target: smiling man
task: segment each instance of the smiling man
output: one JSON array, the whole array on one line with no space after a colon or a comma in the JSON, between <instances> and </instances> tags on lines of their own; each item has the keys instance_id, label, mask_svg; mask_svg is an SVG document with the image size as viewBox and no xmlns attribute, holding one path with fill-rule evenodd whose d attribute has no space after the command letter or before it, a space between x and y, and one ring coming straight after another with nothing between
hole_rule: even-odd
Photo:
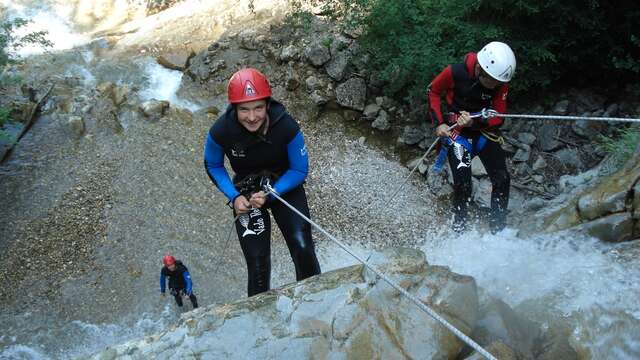
<instances>
[{"instance_id":1,"label":"smiling man","mask_svg":"<svg viewBox=\"0 0 640 360\"><path fill-rule=\"evenodd\" d=\"M474 156L479 156L490 178L492 185L490 227L494 234L505 227L509 195L510 177L506 166L505 153L501 146L502 138L498 128L503 124L503 119L499 117L487 118L471 118L470 113L492 108L499 113L506 113L507 105L508 83L512 78L516 68L515 54L507 44L500 42L490 42L477 53L468 53L462 62L447 66L429 85L428 93L429 115L436 126L435 135L444 139L441 154L448 157L454 180L453 206L454 210L454 230L463 231L467 224L467 208L472 196L471 161ZM448 113L443 116L441 97L445 97ZM453 131L448 129L453 125L457 125Z\"/></svg>"},{"instance_id":2,"label":"smiling man","mask_svg":"<svg viewBox=\"0 0 640 360\"><path fill-rule=\"evenodd\" d=\"M267 78L255 68L245 68L235 73L230 80L227 88L229 105L225 113L218 118L207 135L204 153L205 168L212 181L228 199L233 208L238 236L248 269L248 297L270 289L270 253L271 222L269 208L285 239L294 263L298 281L320 273L320 267L316 257L309 224L283 204L264 193L261 186L267 179L279 195L306 216L310 218L306 195L303 185L308 172L308 157L303 137L298 124L288 113L283 105L271 98L272 92ZM235 175L232 181L224 166L224 156L228 158Z\"/></svg>"}]
</instances>

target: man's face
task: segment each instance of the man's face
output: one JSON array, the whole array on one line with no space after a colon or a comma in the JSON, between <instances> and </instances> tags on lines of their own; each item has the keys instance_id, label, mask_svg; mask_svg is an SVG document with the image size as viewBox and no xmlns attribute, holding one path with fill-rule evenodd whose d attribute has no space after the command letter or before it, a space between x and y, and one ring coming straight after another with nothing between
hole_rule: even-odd
<instances>
[{"instance_id":1,"label":"man's face","mask_svg":"<svg viewBox=\"0 0 640 360\"><path fill-rule=\"evenodd\" d=\"M266 120L267 116L267 101L263 99L250 102L241 103L236 105L238 121L250 132L254 132L258 130Z\"/></svg>"},{"instance_id":2,"label":"man's face","mask_svg":"<svg viewBox=\"0 0 640 360\"><path fill-rule=\"evenodd\" d=\"M173 264L167 266L167 267L170 271L174 271L176 270L176 266L175 263Z\"/></svg>"},{"instance_id":3,"label":"man's face","mask_svg":"<svg viewBox=\"0 0 640 360\"><path fill-rule=\"evenodd\" d=\"M488 89L494 89L497 87L502 85L503 83L495 79L485 72L479 64L476 64L476 72L478 79L482 85L483 86Z\"/></svg>"}]
</instances>

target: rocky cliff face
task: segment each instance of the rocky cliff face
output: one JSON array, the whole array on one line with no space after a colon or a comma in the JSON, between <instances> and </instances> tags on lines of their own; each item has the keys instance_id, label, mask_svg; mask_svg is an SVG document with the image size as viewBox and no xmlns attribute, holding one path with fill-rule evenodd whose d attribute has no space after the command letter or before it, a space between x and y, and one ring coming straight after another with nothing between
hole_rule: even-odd
<instances>
[{"instance_id":1,"label":"rocky cliff face","mask_svg":"<svg viewBox=\"0 0 640 360\"><path fill-rule=\"evenodd\" d=\"M553 213L546 218L542 228L546 231L555 231L569 229L576 231L585 232L590 235L605 241L614 242L626 241L640 237L640 225L638 221L640 217L640 171L640 148L639 146L634 155L627 165L622 169L576 197L565 207Z\"/></svg>"}]
</instances>

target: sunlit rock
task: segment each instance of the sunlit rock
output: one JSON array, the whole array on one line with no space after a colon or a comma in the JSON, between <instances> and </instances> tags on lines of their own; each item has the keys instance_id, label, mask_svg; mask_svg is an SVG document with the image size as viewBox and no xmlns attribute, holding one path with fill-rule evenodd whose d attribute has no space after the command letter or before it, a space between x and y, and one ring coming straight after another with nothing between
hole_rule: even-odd
<instances>
[{"instance_id":1,"label":"sunlit rock","mask_svg":"<svg viewBox=\"0 0 640 360\"><path fill-rule=\"evenodd\" d=\"M85 124L83 118L79 116L70 116L67 121L67 123L71 131L78 137L82 136L84 134L85 130Z\"/></svg>"},{"instance_id":2,"label":"sunlit rock","mask_svg":"<svg viewBox=\"0 0 640 360\"><path fill-rule=\"evenodd\" d=\"M146 117L152 120L157 120L163 116L170 105L168 101L159 101L154 99L144 102L140 105L140 109L145 116Z\"/></svg>"},{"instance_id":3,"label":"sunlit rock","mask_svg":"<svg viewBox=\"0 0 640 360\"><path fill-rule=\"evenodd\" d=\"M296 46L292 45L287 45L289 46L284 47L281 52L279 58L281 61L286 62L293 60L298 60L299 56L299 50Z\"/></svg>"},{"instance_id":4,"label":"sunlit rock","mask_svg":"<svg viewBox=\"0 0 640 360\"><path fill-rule=\"evenodd\" d=\"M139 340L112 347L90 358L97 359L187 357L195 353L204 358L228 359L249 358L271 359L346 358L393 358L400 354L410 358L446 359L455 358L463 344L449 331L431 318L398 292L360 264L330 272L256 296L229 304L199 309L184 315L179 323L161 333ZM373 254L368 261L465 333L469 334L476 324L478 308L477 289L473 278L455 274L444 267L428 265L423 252L406 248L396 248Z\"/></svg>"},{"instance_id":5,"label":"sunlit rock","mask_svg":"<svg viewBox=\"0 0 640 360\"><path fill-rule=\"evenodd\" d=\"M602 217L576 226L571 228L572 231L578 231L583 232L607 242L617 242L630 240L634 238L633 230L634 224L631 214L627 212L623 212Z\"/></svg>"}]
</instances>

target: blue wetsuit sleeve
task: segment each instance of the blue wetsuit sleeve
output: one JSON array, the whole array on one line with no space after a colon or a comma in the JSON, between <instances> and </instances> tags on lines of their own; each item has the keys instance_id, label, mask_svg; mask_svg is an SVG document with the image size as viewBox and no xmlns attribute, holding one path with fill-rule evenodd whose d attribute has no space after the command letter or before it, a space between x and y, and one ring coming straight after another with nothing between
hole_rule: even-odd
<instances>
[{"instance_id":1,"label":"blue wetsuit sleeve","mask_svg":"<svg viewBox=\"0 0 640 360\"><path fill-rule=\"evenodd\" d=\"M188 271L184 271L183 273L183 277L185 281L186 285L186 293L187 295L191 295L192 291L192 283L190 275Z\"/></svg>"},{"instance_id":2,"label":"blue wetsuit sleeve","mask_svg":"<svg viewBox=\"0 0 640 360\"><path fill-rule=\"evenodd\" d=\"M208 134L205 145L204 154L205 167L209 176L213 182L224 195L232 202L240 194L234 186L229 175L224 166L224 152L222 147L218 144L215 141L210 134Z\"/></svg>"},{"instance_id":3,"label":"blue wetsuit sleeve","mask_svg":"<svg viewBox=\"0 0 640 360\"><path fill-rule=\"evenodd\" d=\"M308 156L307 151L302 133L299 131L287 146L287 150L289 163L289 168L276 182L273 187L278 194L282 195L302 184L306 179L308 172Z\"/></svg>"},{"instance_id":4,"label":"blue wetsuit sleeve","mask_svg":"<svg viewBox=\"0 0 640 360\"><path fill-rule=\"evenodd\" d=\"M162 271L161 270L160 279L160 289L161 293L164 293L166 288L166 278Z\"/></svg>"}]
</instances>

